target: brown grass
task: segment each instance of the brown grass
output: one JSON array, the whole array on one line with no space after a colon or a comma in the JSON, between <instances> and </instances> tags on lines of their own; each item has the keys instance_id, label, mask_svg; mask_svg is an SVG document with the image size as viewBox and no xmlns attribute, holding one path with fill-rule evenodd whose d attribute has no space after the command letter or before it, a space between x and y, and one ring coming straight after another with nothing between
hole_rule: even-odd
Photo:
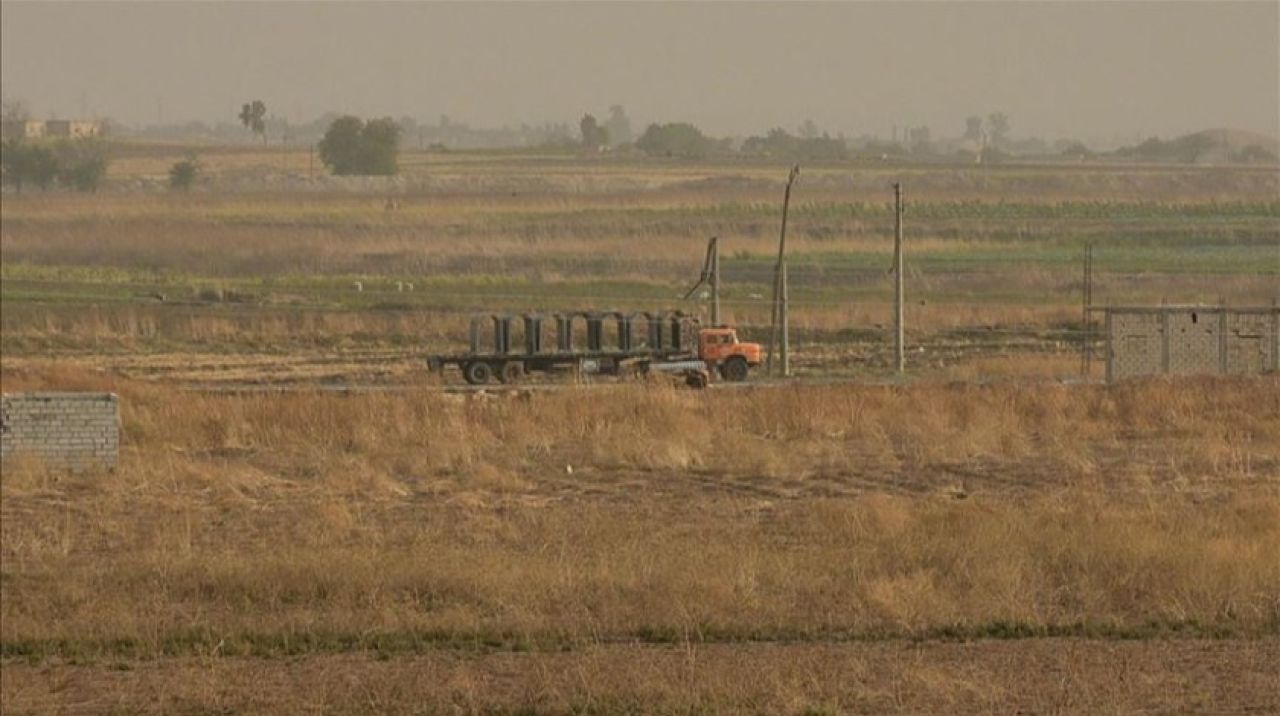
<instances>
[{"instance_id":1,"label":"brown grass","mask_svg":"<svg viewBox=\"0 0 1280 716\"><path fill-rule=\"evenodd\" d=\"M284 660L240 659L211 656L97 666L7 664L0 674L0 697L12 712L76 711L290 713L758 713L762 714L909 713L1269 713L1280 709L1280 696L1275 688L1280 640L1171 640L1102 642L1070 639L1045 640L899 643L600 646L559 653L520 653L492 651L394 656L371 654L308 656Z\"/></svg>"},{"instance_id":2,"label":"brown grass","mask_svg":"<svg viewBox=\"0 0 1280 716\"><path fill-rule=\"evenodd\" d=\"M234 711L861 712L1274 710L1280 592L1280 384L1277 379L1152 381L1107 387L1049 382L1077 368L1068 330L1078 315L1076 267L1050 255L999 275L965 266L966 257L1028 246L1061 246L1116 229L1108 218L1000 218L999 201L1161 201L1194 203L1274 201L1275 173L1115 167L989 169L849 166L807 167L791 246L819 266L797 270L796 367L807 375L874 375L885 366L888 229L884 215L832 212L831 205L881 198L890 179L907 180L913 202L983 201L996 211L983 219L912 219L912 247L959 264L912 275L912 384L755 387L697 392L634 384L464 396L444 394L422 371L423 353L459 348L470 308L670 305L713 233L753 256L772 251L780 173L770 166L412 154L400 209L387 211L379 192L160 195L129 193L5 197L0 245L4 266L2 389L113 390L122 396L125 447L115 472L68 474L19 457L0 472L0 696L5 711ZM1275 290L1266 267L1222 276L1101 273L1099 294L1113 300L1267 300ZM1129 227L1147 237L1203 235L1263 256L1268 215L1182 220L1147 206ZM274 173L272 153L228 148L205 156L221 190ZM398 392L222 394L187 390L197 383L396 384ZM141 148L113 164L114 179L163 174L181 148ZM750 330L767 321L764 303L736 294L726 303L729 320ZM766 273L734 277L738 290L767 279L767 262L733 256L726 264ZM392 289L397 277L420 282L411 298ZM861 258L835 270L822 263L832 256ZM361 297L350 296L354 277L370 284Z\"/></svg>"},{"instance_id":3,"label":"brown grass","mask_svg":"<svg viewBox=\"0 0 1280 716\"><path fill-rule=\"evenodd\" d=\"M100 659L208 653L275 655L373 649L394 654L473 644L542 649L626 642L881 639L891 637L1084 635L1143 637L1161 634L1273 635L1280 626L1280 389L1274 379L1139 384L1110 388L1045 385L799 388L709 393L623 388L502 398L456 398L431 392L343 396L306 394L224 397L174 392L97 377L26 374L6 377L5 389L73 384L117 389L124 397L127 450L115 474L66 476L18 463L3 473L2 645L7 657Z\"/></svg>"}]
</instances>

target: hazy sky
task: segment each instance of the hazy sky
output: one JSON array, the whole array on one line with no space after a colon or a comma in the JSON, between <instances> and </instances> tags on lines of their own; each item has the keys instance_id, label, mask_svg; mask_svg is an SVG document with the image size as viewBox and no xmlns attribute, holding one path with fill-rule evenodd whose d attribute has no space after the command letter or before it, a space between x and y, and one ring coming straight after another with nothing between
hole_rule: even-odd
<instances>
[{"instance_id":1,"label":"hazy sky","mask_svg":"<svg viewBox=\"0 0 1280 716\"><path fill-rule=\"evenodd\" d=\"M1173 135L1215 126L1280 134L1280 2L1129 2L729 3L501 3L240 2L66 3L5 1L0 6L0 88L6 98L23 98L38 115L79 116L82 108L132 124L166 120L234 121L241 102L261 97L272 112L299 121L331 109L363 115L409 115L432 121L442 115L481 126L575 120L586 110L601 115L614 103L624 104L638 130L649 121L689 120L714 135L759 133L774 125L793 128L807 117L831 132L888 134L892 125L927 124L936 136L960 134L966 114L1006 111L1015 135L1072 136Z\"/></svg>"}]
</instances>

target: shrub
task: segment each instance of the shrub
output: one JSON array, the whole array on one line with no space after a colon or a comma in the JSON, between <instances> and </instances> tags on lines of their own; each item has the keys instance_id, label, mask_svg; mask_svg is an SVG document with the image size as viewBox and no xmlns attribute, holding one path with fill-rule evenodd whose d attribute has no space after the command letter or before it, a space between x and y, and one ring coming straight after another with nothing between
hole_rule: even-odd
<instances>
[{"instance_id":1,"label":"shrub","mask_svg":"<svg viewBox=\"0 0 1280 716\"><path fill-rule=\"evenodd\" d=\"M669 123L667 124L651 124L635 144L636 148L650 155L689 158L701 158L717 152L720 148L719 143L707 137L693 125L686 123Z\"/></svg>"},{"instance_id":2,"label":"shrub","mask_svg":"<svg viewBox=\"0 0 1280 716\"><path fill-rule=\"evenodd\" d=\"M199 162L193 155L188 157L174 164L169 170L170 188L183 191L189 190L194 184L199 174Z\"/></svg>"},{"instance_id":3,"label":"shrub","mask_svg":"<svg viewBox=\"0 0 1280 716\"><path fill-rule=\"evenodd\" d=\"M373 119L365 122L354 116L343 116L333 121L318 146L322 161L337 175L395 175L398 171L397 159L400 131L399 127L391 118Z\"/></svg>"},{"instance_id":4,"label":"shrub","mask_svg":"<svg viewBox=\"0 0 1280 716\"><path fill-rule=\"evenodd\" d=\"M54 150L57 158L57 180L63 185L84 192L92 192L97 190L105 176L109 161L105 146L101 142L91 139L75 139L59 143Z\"/></svg>"}]
</instances>

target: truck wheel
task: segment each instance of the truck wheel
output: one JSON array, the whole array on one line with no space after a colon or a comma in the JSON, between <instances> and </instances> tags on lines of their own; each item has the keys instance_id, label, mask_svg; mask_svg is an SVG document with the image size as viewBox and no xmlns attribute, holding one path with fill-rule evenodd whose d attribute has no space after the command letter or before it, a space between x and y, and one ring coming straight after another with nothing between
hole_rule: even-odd
<instances>
[{"instance_id":1,"label":"truck wheel","mask_svg":"<svg viewBox=\"0 0 1280 716\"><path fill-rule=\"evenodd\" d=\"M488 383L491 379L493 375L492 367L487 363L482 361L474 361L466 364L463 368L464 379L470 384L475 385L480 385Z\"/></svg>"},{"instance_id":2,"label":"truck wheel","mask_svg":"<svg viewBox=\"0 0 1280 716\"><path fill-rule=\"evenodd\" d=\"M727 380L733 382L741 382L747 379L749 371L749 367L746 359L740 356L732 356L725 361L721 367L721 374Z\"/></svg>"},{"instance_id":3,"label":"truck wheel","mask_svg":"<svg viewBox=\"0 0 1280 716\"><path fill-rule=\"evenodd\" d=\"M499 371L499 380L505 384L518 383L523 377L525 372L523 363L516 361L511 361L503 364Z\"/></svg>"}]
</instances>

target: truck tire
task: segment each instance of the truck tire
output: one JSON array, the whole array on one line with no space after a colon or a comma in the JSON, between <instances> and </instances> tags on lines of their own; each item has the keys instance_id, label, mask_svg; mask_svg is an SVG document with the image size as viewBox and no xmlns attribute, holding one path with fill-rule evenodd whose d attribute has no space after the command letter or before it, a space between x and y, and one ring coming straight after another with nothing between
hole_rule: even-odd
<instances>
[{"instance_id":1,"label":"truck tire","mask_svg":"<svg viewBox=\"0 0 1280 716\"><path fill-rule=\"evenodd\" d=\"M525 372L523 363L519 361L510 361L501 365L498 374L499 380L505 384L510 384L519 382L524 376Z\"/></svg>"},{"instance_id":2,"label":"truck tire","mask_svg":"<svg viewBox=\"0 0 1280 716\"><path fill-rule=\"evenodd\" d=\"M685 382L688 387L696 389L703 389L707 387L709 383L709 376L705 370L692 370L685 373Z\"/></svg>"},{"instance_id":3,"label":"truck tire","mask_svg":"<svg viewBox=\"0 0 1280 716\"><path fill-rule=\"evenodd\" d=\"M474 385L481 385L490 382L493 376L493 369L487 362L481 361L468 362L463 367L463 375L467 383Z\"/></svg>"},{"instance_id":4,"label":"truck tire","mask_svg":"<svg viewBox=\"0 0 1280 716\"><path fill-rule=\"evenodd\" d=\"M731 356L722 365L720 370L723 377L727 380L733 382L741 382L747 379L749 371L749 367L746 359L741 356Z\"/></svg>"}]
</instances>

